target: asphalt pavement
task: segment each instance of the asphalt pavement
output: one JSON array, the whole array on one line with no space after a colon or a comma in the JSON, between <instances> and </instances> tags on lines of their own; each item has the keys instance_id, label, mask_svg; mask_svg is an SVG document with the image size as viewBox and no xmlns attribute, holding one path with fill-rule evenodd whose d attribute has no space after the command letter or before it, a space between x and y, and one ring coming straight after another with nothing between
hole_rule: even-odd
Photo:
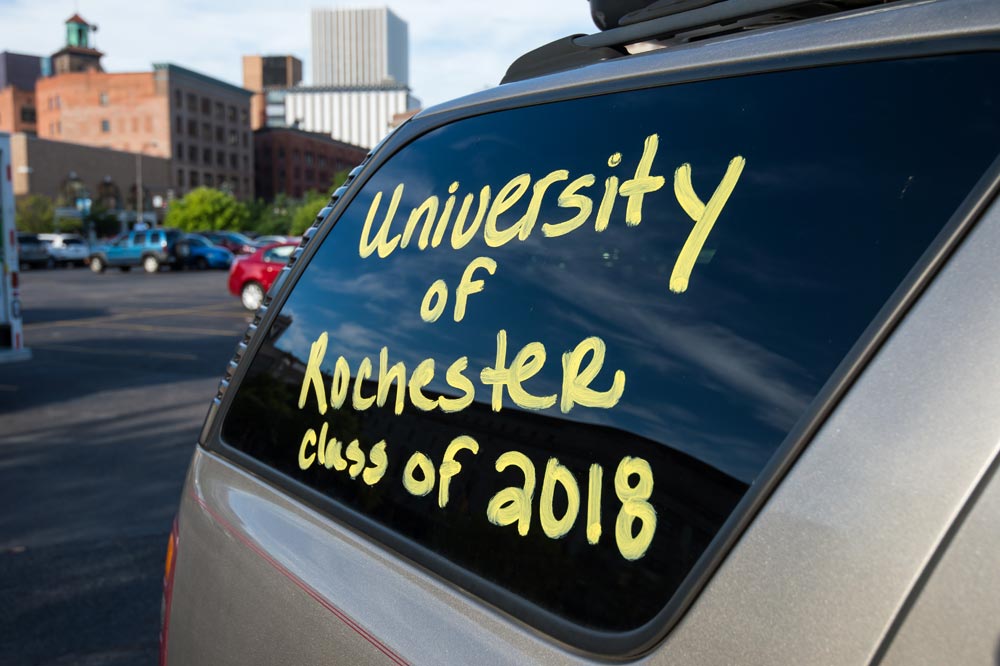
<instances>
[{"instance_id":1,"label":"asphalt pavement","mask_svg":"<svg viewBox=\"0 0 1000 666\"><path fill-rule=\"evenodd\" d=\"M161 585L165 547L187 467L204 415L227 363L250 318L237 299L226 292L226 272L108 272L98 275L83 268L23 272L21 281L26 343L33 351L33 360L0 365L0 551L0 664L77 664L88 665L155 664L157 659Z\"/></svg>"}]
</instances>

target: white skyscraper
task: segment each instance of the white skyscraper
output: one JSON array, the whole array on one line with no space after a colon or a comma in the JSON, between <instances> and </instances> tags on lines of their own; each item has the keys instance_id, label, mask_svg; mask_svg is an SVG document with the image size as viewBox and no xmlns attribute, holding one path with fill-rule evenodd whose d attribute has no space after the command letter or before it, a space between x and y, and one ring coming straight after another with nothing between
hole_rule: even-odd
<instances>
[{"instance_id":1,"label":"white skyscraper","mask_svg":"<svg viewBox=\"0 0 1000 666\"><path fill-rule=\"evenodd\" d=\"M409 85L408 47L408 26L387 7L362 9L313 9L311 15L312 49L312 79L315 86L374 86L390 83Z\"/></svg>"}]
</instances>

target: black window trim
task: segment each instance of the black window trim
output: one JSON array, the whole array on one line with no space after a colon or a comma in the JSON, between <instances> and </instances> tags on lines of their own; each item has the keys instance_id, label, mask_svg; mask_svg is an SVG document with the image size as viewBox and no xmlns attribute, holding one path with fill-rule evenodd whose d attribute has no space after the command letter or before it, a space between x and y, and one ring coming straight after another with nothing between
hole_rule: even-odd
<instances>
[{"instance_id":1,"label":"black window trim","mask_svg":"<svg viewBox=\"0 0 1000 666\"><path fill-rule=\"evenodd\" d=\"M582 628L448 561L436 553L401 536L351 508L267 466L221 441L221 427L236 391L227 391L229 385L238 386L264 339L255 332L268 329L313 255L367 181L392 157L424 134L458 121L495 112L581 98L679 84L849 64L1000 51L1000 33L958 37L946 36L922 42L884 41L845 50L776 55L758 59L749 53L744 60L664 72L639 73L633 77L586 83L498 99L413 118L371 150L367 164L339 197L335 194L323 222L312 237L304 236L302 256L290 263L290 271L259 310L237 350L239 362L230 380L220 383L220 394L210 407L198 444L217 454L372 540L377 546L391 549L449 585L469 592L481 602L496 607L515 622L544 633L570 650L591 657L616 660L637 658L653 650L679 622L799 456L851 386L1000 191L1000 156L993 162L858 339L776 451L669 602L644 626L621 634Z\"/></svg>"}]
</instances>

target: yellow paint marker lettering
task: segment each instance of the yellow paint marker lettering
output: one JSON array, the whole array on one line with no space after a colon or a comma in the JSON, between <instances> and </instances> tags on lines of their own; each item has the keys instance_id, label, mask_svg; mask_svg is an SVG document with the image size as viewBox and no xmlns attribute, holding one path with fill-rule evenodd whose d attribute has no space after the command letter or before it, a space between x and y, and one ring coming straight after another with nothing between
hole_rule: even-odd
<instances>
[{"instance_id":1,"label":"yellow paint marker lettering","mask_svg":"<svg viewBox=\"0 0 1000 666\"><path fill-rule=\"evenodd\" d=\"M495 525L503 527L516 522L518 534L523 537L527 535L530 526L531 510L531 504L536 483L536 477L534 465L528 457L518 451L507 451L497 459L495 466L497 471L501 472L509 466L515 466L519 468L525 477L524 487L510 487L502 489L490 499L487 509L487 519Z\"/></svg>"},{"instance_id":2,"label":"yellow paint marker lettering","mask_svg":"<svg viewBox=\"0 0 1000 666\"><path fill-rule=\"evenodd\" d=\"M311 346L308 362L301 387L298 402L298 408L303 409L305 405L310 386L314 389L319 415L325 414L327 409L327 401L320 367L324 359L328 341L328 334L324 331Z\"/></svg>"},{"instance_id":3,"label":"yellow paint marker lettering","mask_svg":"<svg viewBox=\"0 0 1000 666\"><path fill-rule=\"evenodd\" d=\"M538 342L530 342L517 353L509 369L506 365L507 333L503 328L497 333L497 348L495 366L491 368L484 368L480 374L481 383L492 387L492 409L497 412L501 411L504 387L506 387L511 399L520 407L527 409L542 409L552 406L556 400L556 395L536 396L526 391L522 386L522 382L535 375L544 365L546 354L544 346Z\"/></svg>"},{"instance_id":4,"label":"yellow paint marker lettering","mask_svg":"<svg viewBox=\"0 0 1000 666\"><path fill-rule=\"evenodd\" d=\"M403 475L403 486L411 494L417 496L425 496L431 492L435 484L435 469L430 460L422 453L418 451L412 454L405 465ZM415 473L418 467L422 475L421 479L416 478Z\"/></svg>"},{"instance_id":5,"label":"yellow paint marker lettering","mask_svg":"<svg viewBox=\"0 0 1000 666\"><path fill-rule=\"evenodd\" d=\"M422 389L434 378L435 361L432 359L423 359L414 370L410 378L408 386L408 390L410 401L415 407L423 411L432 411L438 404L438 399L429 399L422 393Z\"/></svg>"},{"instance_id":6,"label":"yellow paint marker lettering","mask_svg":"<svg viewBox=\"0 0 1000 666\"><path fill-rule=\"evenodd\" d=\"M330 387L330 407L334 409L338 409L342 407L346 400L349 392L351 372L348 362L343 356L339 356L336 363L333 376Z\"/></svg>"},{"instance_id":7,"label":"yellow paint marker lettering","mask_svg":"<svg viewBox=\"0 0 1000 666\"><path fill-rule=\"evenodd\" d=\"M496 261L488 257L482 256L473 260L465 269L456 290L456 301L454 315L454 322L462 321L466 312L468 295L483 291L485 283L479 279L472 279L476 270L481 268L486 270L490 275L494 275L497 267Z\"/></svg>"},{"instance_id":8,"label":"yellow paint marker lettering","mask_svg":"<svg viewBox=\"0 0 1000 666\"><path fill-rule=\"evenodd\" d=\"M348 462L342 457L342 451L343 443L335 438L332 438L327 442L325 456L327 469L333 468L337 471L343 471L347 468Z\"/></svg>"},{"instance_id":9,"label":"yellow paint marker lettering","mask_svg":"<svg viewBox=\"0 0 1000 666\"><path fill-rule=\"evenodd\" d=\"M618 195L628 198L625 219L627 226L636 226L642 221L642 207L644 195L657 191L663 187L666 179L662 176L650 176L650 172L658 147L659 138L657 134L652 134L646 137L644 144L644 149L633 178L622 183Z\"/></svg>"},{"instance_id":10,"label":"yellow paint marker lettering","mask_svg":"<svg viewBox=\"0 0 1000 666\"><path fill-rule=\"evenodd\" d=\"M460 450L470 450L473 455L477 455L479 450L479 444L471 437L463 435L453 439L446 450L438 472L439 479L438 494L438 506L443 509L449 501L450 480L461 471L462 465L454 458Z\"/></svg>"},{"instance_id":11,"label":"yellow paint marker lettering","mask_svg":"<svg viewBox=\"0 0 1000 666\"><path fill-rule=\"evenodd\" d=\"M462 356L450 365L446 372L446 382L454 389L462 392L463 396L456 398L448 398L443 396L438 399L438 403L441 410L446 413L452 413L460 411L471 405L474 400L475 390L474 384L463 373L468 367L468 356Z\"/></svg>"},{"instance_id":12,"label":"yellow paint marker lettering","mask_svg":"<svg viewBox=\"0 0 1000 666\"><path fill-rule=\"evenodd\" d=\"M591 464L589 472L586 536L589 544L594 545L598 543L602 533L601 516L601 502L603 478L603 468L597 464Z\"/></svg>"},{"instance_id":13,"label":"yellow paint marker lettering","mask_svg":"<svg viewBox=\"0 0 1000 666\"><path fill-rule=\"evenodd\" d=\"M372 464L372 466L365 469L362 474L362 479L364 483L370 486L374 485L382 479L387 469L388 461L385 450L386 444L383 439L373 446L369 453L369 459Z\"/></svg>"},{"instance_id":14,"label":"yellow paint marker lettering","mask_svg":"<svg viewBox=\"0 0 1000 666\"><path fill-rule=\"evenodd\" d=\"M457 181L450 185L448 191L450 196L446 199L444 207L435 227L433 237L431 240L431 247L435 248L439 247L444 237L456 199L454 195L460 185Z\"/></svg>"},{"instance_id":15,"label":"yellow paint marker lettering","mask_svg":"<svg viewBox=\"0 0 1000 666\"><path fill-rule=\"evenodd\" d=\"M355 439L351 441L346 450L346 458L352 463L348 471L351 479L355 479L361 472L364 468L366 463L366 458L364 453L360 448L358 439Z\"/></svg>"},{"instance_id":16,"label":"yellow paint marker lettering","mask_svg":"<svg viewBox=\"0 0 1000 666\"><path fill-rule=\"evenodd\" d=\"M403 362L398 362L388 368L388 348L384 345L380 351L380 360L376 404L380 407L384 406L387 401L390 388L395 383L395 396L394 413L398 415L402 413L405 401L406 383L406 370Z\"/></svg>"},{"instance_id":17,"label":"yellow paint marker lettering","mask_svg":"<svg viewBox=\"0 0 1000 666\"><path fill-rule=\"evenodd\" d=\"M562 208L577 208L580 212L571 219L564 222L551 224L546 222L541 228L543 235L547 237L557 237L565 235L580 227L590 215L593 209L593 201L590 197L577 193L581 188L592 186L595 182L594 174L587 174L576 179L564 188L557 200L557 205Z\"/></svg>"},{"instance_id":18,"label":"yellow paint marker lettering","mask_svg":"<svg viewBox=\"0 0 1000 666\"><path fill-rule=\"evenodd\" d=\"M464 200L458 216L452 229L451 242L453 249L457 250L467 245L478 232L489 207L491 196L491 189L488 185L483 187L480 193L478 209L475 217L468 230L464 226L473 198L472 194L467 195Z\"/></svg>"},{"instance_id":19,"label":"yellow paint marker lettering","mask_svg":"<svg viewBox=\"0 0 1000 666\"><path fill-rule=\"evenodd\" d=\"M443 279L439 279L434 281L423 297L420 308L420 315L423 321L428 323L432 323L438 320L444 311L447 304L448 294L447 286Z\"/></svg>"},{"instance_id":20,"label":"yellow paint marker lettering","mask_svg":"<svg viewBox=\"0 0 1000 666\"><path fill-rule=\"evenodd\" d=\"M672 292L683 293L687 288L693 267L713 227L734 189L745 166L745 158L736 155L729 163L726 172L706 206L694 191L691 179L691 164L684 164L676 170L674 182L675 195L682 208L695 223L679 254L670 277L669 288Z\"/></svg>"},{"instance_id":21,"label":"yellow paint marker lettering","mask_svg":"<svg viewBox=\"0 0 1000 666\"><path fill-rule=\"evenodd\" d=\"M306 453L308 447L317 445L317 437L314 430L311 428L305 432L301 442L298 458L298 462L300 469L305 470L309 468L314 462L316 457L316 453Z\"/></svg>"},{"instance_id":22,"label":"yellow paint marker lettering","mask_svg":"<svg viewBox=\"0 0 1000 666\"><path fill-rule=\"evenodd\" d=\"M400 183L395 189L385 217L377 233L374 241L370 241L371 229L382 198L381 190L374 197L363 226L360 238L359 253L361 258L367 258L377 250L379 258L385 258L391 254L400 241L400 235L396 235L390 240L388 236L390 226L395 215L404 189L404 184Z\"/></svg>"},{"instance_id":23,"label":"yellow paint marker lettering","mask_svg":"<svg viewBox=\"0 0 1000 666\"><path fill-rule=\"evenodd\" d=\"M352 402L354 409L361 411L368 409L375 403L376 397L365 397L361 395L361 389L363 382L371 377L372 366L371 361L368 357L364 357L360 363L358 369L354 382Z\"/></svg>"},{"instance_id":24,"label":"yellow paint marker lettering","mask_svg":"<svg viewBox=\"0 0 1000 666\"><path fill-rule=\"evenodd\" d=\"M595 231L602 232L607 229L613 209L617 194L619 179L615 176L611 176L605 180L605 191L599 207L595 222Z\"/></svg>"},{"instance_id":25,"label":"yellow paint marker lettering","mask_svg":"<svg viewBox=\"0 0 1000 666\"><path fill-rule=\"evenodd\" d=\"M615 370L612 386L607 391L598 391L590 388L590 384L602 369L605 358L606 346L601 338L593 336L583 340L571 351L562 356L563 378L560 408L563 413L568 413L576 403L588 407L609 409L617 404L623 394L626 378L623 370ZM581 370L581 365L588 354L592 355L587 367Z\"/></svg>"},{"instance_id":26,"label":"yellow paint marker lettering","mask_svg":"<svg viewBox=\"0 0 1000 666\"><path fill-rule=\"evenodd\" d=\"M499 190L487 216L485 224L484 237L486 244L491 247L499 247L518 236L521 225L520 220L507 229L501 231L497 227L497 221L500 215L507 211L517 203L528 189L531 179L530 174L520 174L512 179Z\"/></svg>"},{"instance_id":27,"label":"yellow paint marker lettering","mask_svg":"<svg viewBox=\"0 0 1000 666\"><path fill-rule=\"evenodd\" d=\"M328 423L324 422L321 428L316 446L318 463L327 468L327 464L325 455L326 449L326 442L328 431Z\"/></svg>"},{"instance_id":28,"label":"yellow paint marker lettering","mask_svg":"<svg viewBox=\"0 0 1000 666\"><path fill-rule=\"evenodd\" d=\"M408 246L421 218L425 218L423 224L418 242L419 249L424 250L429 245L430 237L439 206L439 198L433 195L427 198L416 208L410 214L403 232L400 248L404 248Z\"/></svg>"},{"instance_id":29,"label":"yellow paint marker lettering","mask_svg":"<svg viewBox=\"0 0 1000 666\"><path fill-rule=\"evenodd\" d=\"M539 518L543 531L549 538L556 539L561 538L569 532L578 517L580 505L580 494L577 482L572 473L555 458L550 458L546 466L540 495ZM567 508L562 518L556 518L554 514L554 494L556 485L561 485L567 497Z\"/></svg>"},{"instance_id":30,"label":"yellow paint marker lettering","mask_svg":"<svg viewBox=\"0 0 1000 666\"><path fill-rule=\"evenodd\" d=\"M653 489L653 475L649 463L641 458L624 457L619 465L615 475L615 487L617 496L622 503L616 522L616 542L620 552L625 559L633 561L643 557L652 542L655 533L657 521L656 511L648 501ZM633 535L633 525L636 519L642 522L638 534ZM631 475L636 475L639 479L634 486L629 483Z\"/></svg>"},{"instance_id":31,"label":"yellow paint marker lettering","mask_svg":"<svg viewBox=\"0 0 1000 666\"><path fill-rule=\"evenodd\" d=\"M521 228L518 234L519 240L523 241L528 239L537 221L543 199L548 188L554 183L567 180L569 175L568 170L555 170L540 179L534 185L527 212L514 226Z\"/></svg>"}]
</instances>

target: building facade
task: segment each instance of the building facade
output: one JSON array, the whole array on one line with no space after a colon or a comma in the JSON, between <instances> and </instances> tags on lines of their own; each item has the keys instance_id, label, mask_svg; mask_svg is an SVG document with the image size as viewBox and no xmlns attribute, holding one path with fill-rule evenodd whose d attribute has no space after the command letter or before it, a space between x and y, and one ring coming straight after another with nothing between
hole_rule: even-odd
<instances>
[{"instance_id":1,"label":"building facade","mask_svg":"<svg viewBox=\"0 0 1000 666\"><path fill-rule=\"evenodd\" d=\"M94 70L66 73L40 79L36 87L37 129L40 138L81 144L166 158L172 161L170 191L175 197L201 185L229 190L240 199L253 198L253 158L250 123L250 91L172 64L155 64L152 72L110 73Z\"/></svg>"},{"instance_id":2,"label":"building facade","mask_svg":"<svg viewBox=\"0 0 1000 666\"><path fill-rule=\"evenodd\" d=\"M144 211L155 211L160 217L171 186L169 159L103 148L44 139L25 133L11 134L11 161L13 188L16 196L39 194L51 198L59 205L71 205L74 199L84 198L109 211L136 210L136 196L140 180L142 185Z\"/></svg>"},{"instance_id":3,"label":"building facade","mask_svg":"<svg viewBox=\"0 0 1000 666\"><path fill-rule=\"evenodd\" d=\"M251 129L256 130L266 125L265 98L265 91L280 88L287 88L299 85L302 80L302 61L290 55L273 56L245 55L242 60L243 70L243 87L253 92L251 100Z\"/></svg>"},{"instance_id":4,"label":"building facade","mask_svg":"<svg viewBox=\"0 0 1000 666\"><path fill-rule=\"evenodd\" d=\"M318 134L290 128L264 128L254 132L256 194L268 202L281 193L298 198L310 190L325 192L330 188L337 174L357 166L366 156L367 148L334 140L326 134Z\"/></svg>"},{"instance_id":5,"label":"building facade","mask_svg":"<svg viewBox=\"0 0 1000 666\"><path fill-rule=\"evenodd\" d=\"M5 51L0 53L0 89L13 86L25 91L33 91L37 80L42 74L41 56L14 53Z\"/></svg>"},{"instance_id":6,"label":"building facade","mask_svg":"<svg viewBox=\"0 0 1000 666\"><path fill-rule=\"evenodd\" d=\"M374 86L391 83L409 86L408 39L407 23L386 7L362 9L313 9L311 15L312 79L315 86Z\"/></svg>"},{"instance_id":7,"label":"building facade","mask_svg":"<svg viewBox=\"0 0 1000 666\"><path fill-rule=\"evenodd\" d=\"M380 86L356 87L300 87L266 92L266 105L267 125L273 127L290 127L312 132L325 134L336 140L368 148L375 146L390 130L394 116L417 108L420 102L411 95L407 86L400 84L384 84Z\"/></svg>"},{"instance_id":8,"label":"building facade","mask_svg":"<svg viewBox=\"0 0 1000 666\"><path fill-rule=\"evenodd\" d=\"M41 76L41 58L37 56L5 52L0 53L0 132L12 133L19 132L36 132L36 112L34 91L36 80Z\"/></svg>"}]
</instances>

